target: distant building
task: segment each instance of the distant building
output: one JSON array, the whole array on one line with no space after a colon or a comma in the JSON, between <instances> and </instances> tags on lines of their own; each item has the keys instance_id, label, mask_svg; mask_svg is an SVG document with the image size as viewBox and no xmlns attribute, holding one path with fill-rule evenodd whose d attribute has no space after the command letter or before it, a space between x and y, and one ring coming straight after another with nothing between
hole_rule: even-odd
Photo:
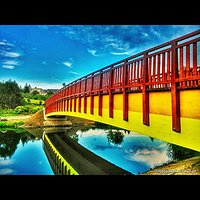
<instances>
[{"instance_id":1,"label":"distant building","mask_svg":"<svg viewBox=\"0 0 200 200\"><path fill-rule=\"evenodd\" d=\"M30 93L34 92L32 91L37 91L38 93L42 95L45 95L49 92L55 93L54 92L58 90L56 89L44 89L35 87L30 89Z\"/></svg>"},{"instance_id":2,"label":"distant building","mask_svg":"<svg viewBox=\"0 0 200 200\"><path fill-rule=\"evenodd\" d=\"M42 95L46 95L47 93L41 88L33 87L35 88L31 88L30 90L30 94L31 93L35 91L36 91L40 94Z\"/></svg>"}]
</instances>

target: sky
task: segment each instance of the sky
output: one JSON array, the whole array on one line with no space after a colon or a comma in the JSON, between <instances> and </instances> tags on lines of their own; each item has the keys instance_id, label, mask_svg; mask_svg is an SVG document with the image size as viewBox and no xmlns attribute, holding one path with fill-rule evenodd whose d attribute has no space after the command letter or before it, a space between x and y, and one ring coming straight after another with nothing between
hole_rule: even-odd
<instances>
[{"instance_id":1,"label":"sky","mask_svg":"<svg viewBox=\"0 0 200 200\"><path fill-rule=\"evenodd\" d=\"M194 31L200 29L200 25L0 25L0 83L9 79L14 80L22 87L27 83L33 87L37 87L45 89L61 89L63 83L67 84L81 77L108 65L150 48Z\"/></svg>"}]
</instances>

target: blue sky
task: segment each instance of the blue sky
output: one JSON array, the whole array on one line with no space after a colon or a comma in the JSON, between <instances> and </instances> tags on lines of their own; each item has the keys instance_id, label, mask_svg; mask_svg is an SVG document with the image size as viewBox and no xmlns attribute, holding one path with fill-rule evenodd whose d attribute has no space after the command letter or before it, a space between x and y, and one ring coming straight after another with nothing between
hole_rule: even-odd
<instances>
[{"instance_id":1,"label":"blue sky","mask_svg":"<svg viewBox=\"0 0 200 200\"><path fill-rule=\"evenodd\" d=\"M200 29L200 25L0 25L0 82L10 79L15 80L23 87L27 83L34 87L40 87L44 89L58 89L62 87L62 83L68 83L85 75L91 72L142 51L193 31Z\"/></svg>"}]
</instances>

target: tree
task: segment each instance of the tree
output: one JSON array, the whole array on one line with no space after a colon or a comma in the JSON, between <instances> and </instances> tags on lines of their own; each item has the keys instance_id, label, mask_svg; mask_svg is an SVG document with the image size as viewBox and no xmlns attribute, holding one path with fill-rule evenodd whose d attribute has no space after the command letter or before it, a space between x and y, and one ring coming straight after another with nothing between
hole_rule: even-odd
<instances>
[{"instance_id":1,"label":"tree","mask_svg":"<svg viewBox=\"0 0 200 200\"><path fill-rule=\"evenodd\" d=\"M31 88L30 83L28 86L27 82L24 87L24 91L23 89L24 93L30 93Z\"/></svg>"},{"instance_id":2,"label":"tree","mask_svg":"<svg viewBox=\"0 0 200 200\"><path fill-rule=\"evenodd\" d=\"M118 145L122 143L123 141L124 136L121 132L120 133L118 129L117 132L113 132L112 130L109 130L109 134L108 132L107 137L109 144L111 143L115 144L119 144Z\"/></svg>"},{"instance_id":3,"label":"tree","mask_svg":"<svg viewBox=\"0 0 200 200\"><path fill-rule=\"evenodd\" d=\"M1 83L0 84L0 108L4 108L13 109L18 106L21 105L22 105L22 97L21 93L20 88L16 82L9 79L8 81Z\"/></svg>"}]
</instances>

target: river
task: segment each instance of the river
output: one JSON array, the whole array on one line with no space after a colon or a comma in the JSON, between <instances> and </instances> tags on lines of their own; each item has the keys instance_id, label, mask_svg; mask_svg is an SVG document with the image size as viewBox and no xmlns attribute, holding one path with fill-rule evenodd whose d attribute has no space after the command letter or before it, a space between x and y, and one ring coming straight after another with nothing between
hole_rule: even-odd
<instances>
[{"instance_id":1,"label":"river","mask_svg":"<svg viewBox=\"0 0 200 200\"><path fill-rule=\"evenodd\" d=\"M93 127L85 127L63 128L56 130L57 134L63 134L64 129L66 134L68 134L71 139L95 154L132 174L138 175L156 167L173 161L177 161L181 159L188 158L200 153L177 146L133 132L129 132L111 127L91 126ZM0 129L0 175L53 175L55 174L49 162L44 150L42 137L44 133L42 129L32 129L28 130L22 129ZM50 130L46 129L46 134L55 134Z\"/></svg>"}]
</instances>

